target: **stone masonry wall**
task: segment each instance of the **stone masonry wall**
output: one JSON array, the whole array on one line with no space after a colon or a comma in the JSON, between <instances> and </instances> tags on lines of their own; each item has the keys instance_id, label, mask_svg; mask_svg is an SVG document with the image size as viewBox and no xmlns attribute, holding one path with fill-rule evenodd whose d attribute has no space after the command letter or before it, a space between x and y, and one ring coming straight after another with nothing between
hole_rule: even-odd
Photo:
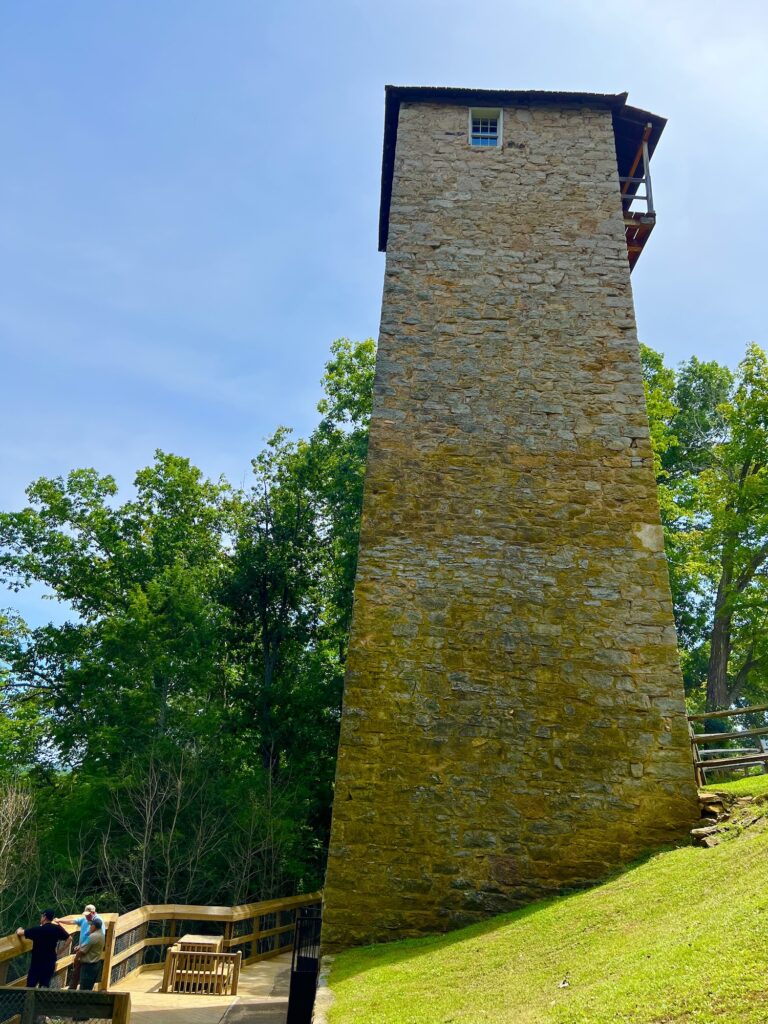
<instances>
[{"instance_id":1,"label":"stone masonry wall","mask_svg":"<svg viewBox=\"0 0 768 1024\"><path fill-rule=\"evenodd\" d=\"M650 848L682 836L698 816L668 580L653 476L610 113L597 109L535 107L504 110L502 149L472 149L467 142L467 108L415 103L401 107L361 543L326 889L325 948L440 931L570 888L595 882Z\"/></svg>"}]
</instances>

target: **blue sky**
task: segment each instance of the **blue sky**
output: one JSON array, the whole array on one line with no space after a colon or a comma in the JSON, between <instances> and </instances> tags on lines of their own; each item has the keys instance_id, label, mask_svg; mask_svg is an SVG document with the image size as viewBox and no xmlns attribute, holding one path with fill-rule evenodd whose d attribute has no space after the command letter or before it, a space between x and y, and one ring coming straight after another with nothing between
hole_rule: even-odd
<instances>
[{"instance_id":1,"label":"blue sky","mask_svg":"<svg viewBox=\"0 0 768 1024\"><path fill-rule=\"evenodd\" d=\"M654 160L654 196L660 222L633 276L640 337L675 361L692 354L734 363L750 339L768 345L765 271L768 62L768 5L755 0L726 3L648 0L638 7L600 0L319 2L232 0L5 0L0 7L0 344L3 386L0 413L0 508L20 508L29 481L85 465L113 473L125 488L158 447L188 456L208 473L246 482L251 458L280 422L306 433L314 422L319 380L332 338L377 335L383 267L376 243L384 84L399 84L630 92L630 101L671 119ZM12 600L33 622L49 613L32 593Z\"/></svg>"}]
</instances>

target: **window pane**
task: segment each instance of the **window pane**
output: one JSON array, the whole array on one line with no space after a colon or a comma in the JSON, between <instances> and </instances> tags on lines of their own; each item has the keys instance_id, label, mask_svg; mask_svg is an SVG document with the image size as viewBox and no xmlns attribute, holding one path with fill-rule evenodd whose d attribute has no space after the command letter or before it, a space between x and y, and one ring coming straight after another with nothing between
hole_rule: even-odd
<instances>
[{"instance_id":1,"label":"window pane","mask_svg":"<svg viewBox=\"0 0 768 1024\"><path fill-rule=\"evenodd\" d=\"M499 116L488 116L488 112L470 111L470 136L469 141L472 146L487 148L493 148L499 146Z\"/></svg>"}]
</instances>

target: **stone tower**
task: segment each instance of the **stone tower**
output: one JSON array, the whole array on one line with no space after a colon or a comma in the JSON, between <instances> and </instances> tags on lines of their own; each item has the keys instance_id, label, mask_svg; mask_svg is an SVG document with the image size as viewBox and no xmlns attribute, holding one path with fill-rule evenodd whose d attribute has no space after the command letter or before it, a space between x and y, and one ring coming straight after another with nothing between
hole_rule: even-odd
<instances>
[{"instance_id":1,"label":"stone tower","mask_svg":"<svg viewBox=\"0 0 768 1024\"><path fill-rule=\"evenodd\" d=\"M387 87L379 242L387 255L373 415L325 897L324 944L327 949L449 929L562 890L596 882L648 849L683 836L698 814L641 374L629 272L655 222L647 164L665 120L626 105L626 95Z\"/></svg>"}]
</instances>

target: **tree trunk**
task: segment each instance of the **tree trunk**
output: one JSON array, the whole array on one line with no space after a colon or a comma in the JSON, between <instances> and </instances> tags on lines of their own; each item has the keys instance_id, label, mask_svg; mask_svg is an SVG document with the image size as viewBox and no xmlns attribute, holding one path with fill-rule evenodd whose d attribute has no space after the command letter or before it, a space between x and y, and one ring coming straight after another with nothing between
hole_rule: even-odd
<instances>
[{"instance_id":1,"label":"tree trunk","mask_svg":"<svg viewBox=\"0 0 768 1024\"><path fill-rule=\"evenodd\" d=\"M727 607L731 592L733 577L733 555L729 552L723 556L723 568L716 599L711 637L706 692L706 711L726 710L730 704L730 690L727 671L731 650L732 614Z\"/></svg>"},{"instance_id":2,"label":"tree trunk","mask_svg":"<svg viewBox=\"0 0 768 1024\"><path fill-rule=\"evenodd\" d=\"M156 736L163 736L166 731L170 686L170 679L166 673L159 675L155 672L154 677L154 684L155 688L159 693L159 704L157 721L156 726Z\"/></svg>"},{"instance_id":3,"label":"tree trunk","mask_svg":"<svg viewBox=\"0 0 768 1024\"><path fill-rule=\"evenodd\" d=\"M277 653L266 647L263 659L263 670L260 714L261 750L261 759L262 767L272 779L276 777L278 764L273 742L271 717L272 707L272 686L275 666L277 659Z\"/></svg>"}]
</instances>

